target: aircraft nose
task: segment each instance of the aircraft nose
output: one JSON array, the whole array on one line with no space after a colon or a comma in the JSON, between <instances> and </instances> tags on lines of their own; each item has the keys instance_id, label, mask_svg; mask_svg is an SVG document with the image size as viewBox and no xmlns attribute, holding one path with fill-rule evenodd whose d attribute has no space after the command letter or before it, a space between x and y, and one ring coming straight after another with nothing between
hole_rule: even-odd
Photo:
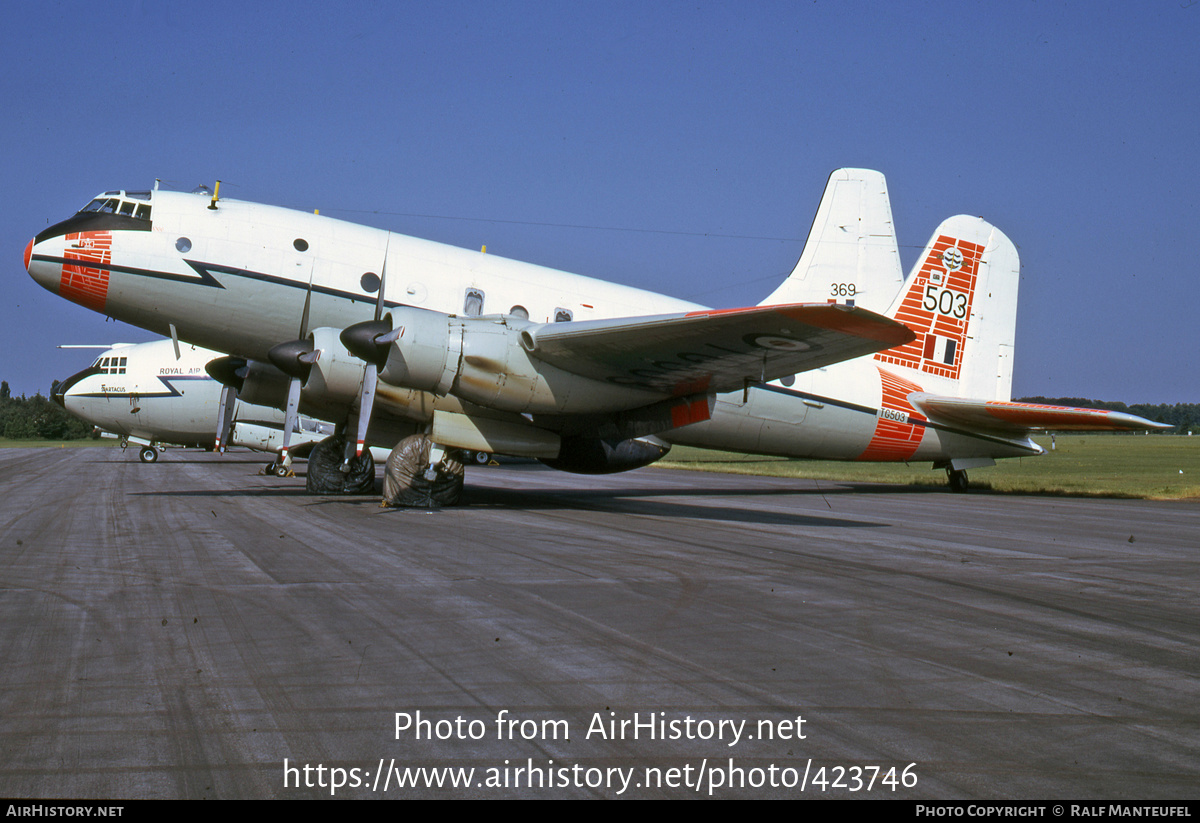
<instances>
[{"instance_id":1,"label":"aircraft nose","mask_svg":"<svg viewBox=\"0 0 1200 823\"><path fill-rule=\"evenodd\" d=\"M32 279L44 288L53 292L57 292L61 275L61 265L57 267L52 263L35 258L35 252L41 254L43 249L39 248L40 244L37 237L33 237L26 246L24 252L24 261L25 267Z\"/></svg>"},{"instance_id":2,"label":"aircraft nose","mask_svg":"<svg viewBox=\"0 0 1200 823\"><path fill-rule=\"evenodd\" d=\"M100 368L94 365L74 374L56 385L52 394L52 399L61 406L69 411L75 411L67 405L68 398L72 399L72 406L78 403L78 395L72 395L71 390L79 382L92 375L100 372Z\"/></svg>"}]
</instances>

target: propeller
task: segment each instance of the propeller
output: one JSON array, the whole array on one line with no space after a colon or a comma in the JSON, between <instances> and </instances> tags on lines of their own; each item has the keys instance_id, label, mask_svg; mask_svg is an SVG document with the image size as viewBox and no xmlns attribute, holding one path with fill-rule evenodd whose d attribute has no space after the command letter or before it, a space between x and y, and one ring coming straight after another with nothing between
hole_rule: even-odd
<instances>
[{"instance_id":1,"label":"propeller","mask_svg":"<svg viewBox=\"0 0 1200 823\"><path fill-rule=\"evenodd\" d=\"M393 330L391 317L389 314L385 319L360 322L344 329L338 337L349 352L365 362L363 380L358 403L358 415L355 445L355 457L360 456L364 447L365 437L372 411L378 378L378 370L386 364L390 346L399 336L402 329Z\"/></svg>"},{"instance_id":2,"label":"propeller","mask_svg":"<svg viewBox=\"0 0 1200 823\"><path fill-rule=\"evenodd\" d=\"M361 322L345 328L339 336L342 343L351 353L366 362L358 402L353 458L360 458L365 446L365 439L373 408L378 378L378 369L386 364L388 349L394 339L391 316L382 319L385 306L387 249L390 244L390 231L381 268L379 285L373 320ZM351 456L348 442L342 469L349 472Z\"/></svg>"},{"instance_id":3,"label":"propeller","mask_svg":"<svg viewBox=\"0 0 1200 823\"><path fill-rule=\"evenodd\" d=\"M298 406L302 387L309 377L312 365L319 356L319 352L315 352L312 341L307 340L311 306L312 290L312 277L310 273L300 324L298 339L290 342L279 344L268 351L268 359L278 368L290 377L285 408L285 422L283 434L280 463L286 466L290 465L289 449L291 437L297 427L298 417Z\"/></svg>"},{"instance_id":4,"label":"propeller","mask_svg":"<svg viewBox=\"0 0 1200 823\"><path fill-rule=\"evenodd\" d=\"M218 421L215 444L215 450L220 453L224 452L228 444L238 393L243 387L248 363L245 359L231 356L225 356L211 361L205 365L206 372L222 386L217 417Z\"/></svg>"},{"instance_id":5,"label":"propeller","mask_svg":"<svg viewBox=\"0 0 1200 823\"><path fill-rule=\"evenodd\" d=\"M285 421L281 454L281 462L286 464L289 459L289 448L292 435L296 428L298 419L298 407L302 386L307 381L313 364L319 358L319 352L314 350L313 341L306 339L301 339L276 345L268 353L268 359L278 368L290 377L285 412Z\"/></svg>"}]
</instances>

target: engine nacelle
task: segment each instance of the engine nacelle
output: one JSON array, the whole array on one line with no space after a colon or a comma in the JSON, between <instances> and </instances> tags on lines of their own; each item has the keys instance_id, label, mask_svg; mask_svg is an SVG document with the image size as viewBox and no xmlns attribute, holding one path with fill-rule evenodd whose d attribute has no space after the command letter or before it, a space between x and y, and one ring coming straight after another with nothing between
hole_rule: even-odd
<instances>
[{"instance_id":1,"label":"engine nacelle","mask_svg":"<svg viewBox=\"0 0 1200 823\"><path fill-rule=\"evenodd\" d=\"M546 465L562 471L583 474L605 474L621 472L643 467L660 459L670 451L670 445L653 437L628 439L618 441L578 436L562 438L560 453L557 458L540 460Z\"/></svg>"},{"instance_id":2,"label":"engine nacelle","mask_svg":"<svg viewBox=\"0 0 1200 823\"><path fill-rule=\"evenodd\" d=\"M405 307L392 310L391 317L396 338L388 350L386 360L380 369L379 378L392 385L445 395L449 393L457 375L459 356L461 352L461 329L453 334L452 317L441 313Z\"/></svg>"},{"instance_id":3,"label":"engine nacelle","mask_svg":"<svg viewBox=\"0 0 1200 823\"><path fill-rule=\"evenodd\" d=\"M532 357L526 347L526 330L536 325L511 318L463 318L404 306L392 311L392 320L397 333L379 377L388 383L443 395L451 394L465 401L496 410L536 414L610 413L652 404L662 399L662 394L608 383L568 372Z\"/></svg>"},{"instance_id":4,"label":"engine nacelle","mask_svg":"<svg viewBox=\"0 0 1200 823\"><path fill-rule=\"evenodd\" d=\"M307 405L343 412L357 401L365 369L364 362L350 353L339 339L340 330L323 327L315 329L309 336L316 358L302 387L302 397Z\"/></svg>"},{"instance_id":5,"label":"engine nacelle","mask_svg":"<svg viewBox=\"0 0 1200 823\"><path fill-rule=\"evenodd\" d=\"M282 409L286 401L289 377L273 365L259 361L249 361L245 368L245 375L240 386L237 387L239 399L246 403Z\"/></svg>"}]
</instances>

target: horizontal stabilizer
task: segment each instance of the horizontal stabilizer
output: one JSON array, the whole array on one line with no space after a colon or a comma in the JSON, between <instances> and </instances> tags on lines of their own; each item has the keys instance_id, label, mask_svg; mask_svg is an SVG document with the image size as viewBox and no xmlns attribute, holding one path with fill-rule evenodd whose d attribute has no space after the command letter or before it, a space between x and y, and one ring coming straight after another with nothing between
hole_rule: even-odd
<instances>
[{"instance_id":1,"label":"horizontal stabilizer","mask_svg":"<svg viewBox=\"0 0 1200 823\"><path fill-rule=\"evenodd\" d=\"M767 381L905 344L914 334L902 324L866 310L834 304L794 304L549 324L529 328L524 335L524 346L533 357L569 372L619 385L648 389L674 395L741 390L747 381Z\"/></svg>"},{"instance_id":2,"label":"horizontal stabilizer","mask_svg":"<svg viewBox=\"0 0 1200 823\"><path fill-rule=\"evenodd\" d=\"M973 400L914 393L908 397L911 402L934 421L975 429L981 429L1004 433L1044 431L1139 431L1170 429L1170 424L1157 423L1131 414L1107 410L1012 402Z\"/></svg>"}]
</instances>

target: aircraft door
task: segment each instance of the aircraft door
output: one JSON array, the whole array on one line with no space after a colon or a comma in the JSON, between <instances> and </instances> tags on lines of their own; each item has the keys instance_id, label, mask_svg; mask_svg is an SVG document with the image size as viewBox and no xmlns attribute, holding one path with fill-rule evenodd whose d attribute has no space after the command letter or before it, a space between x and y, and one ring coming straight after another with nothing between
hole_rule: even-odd
<instances>
[{"instance_id":1,"label":"aircraft door","mask_svg":"<svg viewBox=\"0 0 1200 823\"><path fill-rule=\"evenodd\" d=\"M784 451L787 444L794 442L798 429L803 423L808 411L808 406L803 396L811 389L813 379L812 372L803 372L771 383L772 390L758 390L751 393L750 413L763 421L758 434L758 448L771 451Z\"/></svg>"}]
</instances>

